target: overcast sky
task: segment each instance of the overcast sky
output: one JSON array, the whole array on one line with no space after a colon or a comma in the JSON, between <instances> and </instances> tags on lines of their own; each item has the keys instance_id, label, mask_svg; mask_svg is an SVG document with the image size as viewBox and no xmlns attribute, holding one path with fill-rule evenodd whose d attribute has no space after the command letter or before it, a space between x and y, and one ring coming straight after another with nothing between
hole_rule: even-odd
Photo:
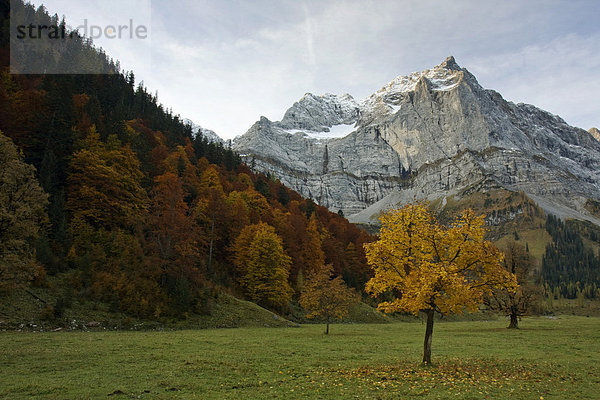
<instances>
[{"instance_id":1,"label":"overcast sky","mask_svg":"<svg viewBox=\"0 0 600 400\"><path fill-rule=\"evenodd\" d=\"M165 106L226 138L243 134L262 114L272 120L280 120L285 110L306 93L349 93L359 100L378 89L397 76L433 67L452 54L460 66L472 72L484 87L497 90L509 101L530 103L563 117L568 123L587 129L600 126L600 1L590 0L512 0L494 1L476 0L316 1L231 0L107 0L103 1L42 0L49 12L67 16L67 23L85 18L111 22L132 16L150 27L149 39L133 44L123 40L96 40L110 55L120 60L123 68L134 71L138 82L142 80L151 92L158 91L159 99Z\"/></svg>"}]
</instances>

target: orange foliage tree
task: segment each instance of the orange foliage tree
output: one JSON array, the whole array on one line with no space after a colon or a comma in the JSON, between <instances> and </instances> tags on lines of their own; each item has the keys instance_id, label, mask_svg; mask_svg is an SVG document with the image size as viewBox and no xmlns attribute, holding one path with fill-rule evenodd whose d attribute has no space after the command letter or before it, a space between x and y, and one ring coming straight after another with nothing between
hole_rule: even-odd
<instances>
[{"instance_id":1,"label":"orange foliage tree","mask_svg":"<svg viewBox=\"0 0 600 400\"><path fill-rule=\"evenodd\" d=\"M301 294L299 301L301 305L307 312L307 318L323 318L326 322L326 329L325 334L329 334L329 325L335 319L341 319L348 315L350 307L358 302L358 296L355 291L347 287L340 276L332 277L333 271L332 265L324 265L317 269L307 280Z\"/></svg>"},{"instance_id":2,"label":"orange foliage tree","mask_svg":"<svg viewBox=\"0 0 600 400\"><path fill-rule=\"evenodd\" d=\"M107 143L103 143L93 127L85 139L79 142L80 150L74 153L69 167L68 188L68 200L67 207L72 213L72 221L78 224L84 223L96 228L120 228L131 231L142 223L147 211L148 203L147 193L141 185L142 175L137 157L129 146L122 146L116 136L110 135ZM72 232L77 233L76 227Z\"/></svg>"},{"instance_id":3,"label":"orange foliage tree","mask_svg":"<svg viewBox=\"0 0 600 400\"><path fill-rule=\"evenodd\" d=\"M317 271L325 262L325 256L322 247L321 235L318 229L316 215L314 212L309 219L309 222L306 228L306 233L305 242L303 248L303 258L305 263L304 267L305 269L304 274L309 275Z\"/></svg>"},{"instance_id":4,"label":"orange foliage tree","mask_svg":"<svg viewBox=\"0 0 600 400\"><path fill-rule=\"evenodd\" d=\"M366 290L373 295L388 293L396 296L393 300L380 303L378 308L387 312L409 312L415 315L422 311L428 316L424 344L423 363L431 364L431 345L435 312L445 315L477 310L483 299L495 287L517 287L516 277L502 267L502 254L491 242L484 240L484 216L476 216L472 210L466 210L448 226L443 226L436 221L424 204L417 203L387 212L380 219L382 226L378 241L365 245L367 260L374 270L374 275L366 285Z\"/></svg>"},{"instance_id":5,"label":"orange foliage tree","mask_svg":"<svg viewBox=\"0 0 600 400\"><path fill-rule=\"evenodd\" d=\"M176 302L179 311L185 311L189 308L193 293L201 282L204 261L201 257L201 252L206 246L206 237L189 212L188 206L184 200L184 191L177 175L168 172L155 178L155 186L152 192L152 197L150 221L151 225L150 246L162 271L161 286L166 287Z\"/></svg>"},{"instance_id":6,"label":"orange foliage tree","mask_svg":"<svg viewBox=\"0 0 600 400\"><path fill-rule=\"evenodd\" d=\"M206 267L208 275L214 274L214 266L215 254L220 253L224 253L224 249L230 240L228 233L229 229L227 221L228 211L225 194L221 180L221 176L215 166L209 165L202 172L199 184L199 196L193 210L197 223L207 234L208 238L208 256L206 262Z\"/></svg>"},{"instance_id":7,"label":"orange foliage tree","mask_svg":"<svg viewBox=\"0 0 600 400\"><path fill-rule=\"evenodd\" d=\"M67 208L71 213L70 229L73 239L72 246L67 257L67 261L82 270L85 282L97 296L104 300L119 303L121 309L140 315L156 315L163 298L156 282L155 271L148 265L141 245L142 231L147 219L149 198L141 184L142 176L138 158L128 145L123 147L115 135L109 135L106 143L102 142L93 127L86 138L78 143L79 150L74 153L69 167Z\"/></svg>"}]
</instances>

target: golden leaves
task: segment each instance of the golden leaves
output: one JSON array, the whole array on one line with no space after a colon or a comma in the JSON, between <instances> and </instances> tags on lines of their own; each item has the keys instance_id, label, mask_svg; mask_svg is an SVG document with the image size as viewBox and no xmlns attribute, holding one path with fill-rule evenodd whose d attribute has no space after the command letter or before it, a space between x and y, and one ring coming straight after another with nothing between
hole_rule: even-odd
<instances>
[{"instance_id":1,"label":"golden leaves","mask_svg":"<svg viewBox=\"0 0 600 400\"><path fill-rule=\"evenodd\" d=\"M426 395L431 391L449 396L462 396L470 398L480 398L484 397L497 398L498 395L507 396L517 388L522 391L529 392L532 398L535 391L543 390L547 383L570 382L572 378L556 371L554 365L550 364L541 365L524 364L520 361L516 362L482 359L448 359L441 362L434 367L428 366L416 366L407 362L396 365L353 368L335 371L336 375L346 380L346 384L364 385L372 389L386 389L393 393L403 393L406 397Z\"/></svg>"},{"instance_id":2,"label":"golden leaves","mask_svg":"<svg viewBox=\"0 0 600 400\"><path fill-rule=\"evenodd\" d=\"M6 137L0 131L0 292L9 289L13 286L28 282L32 278L40 273L40 268L36 262L34 249L31 245L31 240L38 237L43 226L47 219L46 210L48 196L39 185L35 177L35 168L24 162L21 154L10 138Z\"/></svg>"},{"instance_id":3,"label":"golden leaves","mask_svg":"<svg viewBox=\"0 0 600 400\"><path fill-rule=\"evenodd\" d=\"M365 245L367 260L374 270L374 277L366 284L366 290L373 295L378 295L392 290L401 294L396 300L381 303L378 308L388 312L403 311L415 314L422 310L433 309L444 314L460 313L465 309L472 311L477 309L482 300L484 294L496 285L516 286L515 278L501 267L502 255L494 245L484 239L485 230L483 216L476 216L472 210L466 210L447 227L438 224L423 203L414 203L388 212L381 217L382 227L379 241Z\"/></svg>"},{"instance_id":4,"label":"golden leaves","mask_svg":"<svg viewBox=\"0 0 600 400\"><path fill-rule=\"evenodd\" d=\"M266 223L260 223L253 225L247 225L241 232L232 248L235 255L234 262L239 275L238 280L245 293L251 300L263 305L281 307L288 303L292 294L292 290L288 282L289 268L291 260L284 251L281 238L275 233L275 229Z\"/></svg>"}]
</instances>

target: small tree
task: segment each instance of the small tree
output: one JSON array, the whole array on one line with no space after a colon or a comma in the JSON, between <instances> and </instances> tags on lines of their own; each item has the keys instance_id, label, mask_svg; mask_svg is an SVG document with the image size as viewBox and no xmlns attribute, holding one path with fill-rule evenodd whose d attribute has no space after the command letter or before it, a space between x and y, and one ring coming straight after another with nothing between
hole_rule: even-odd
<instances>
[{"instance_id":1,"label":"small tree","mask_svg":"<svg viewBox=\"0 0 600 400\"><path fill-rule=\"evenodd\" d=\"M348 315L350 307L358 302L358 296L355 291L347 287L340 276L333 278L333 266L330 264L321 267L314 272L305 283L299 300L301 305L307 312L306 318L323 318L326 322L326 330L325 334L329 334L329 326L332 321L336 319L341 319Z\"/></svg>"},{"instance_id":2,"label":"small tree","mask_svg":"<svg viewBox=\"0 0 600 400\"><path fill-rule=\"evenodd\" d=\"M365 245L367 260L374 270L374 277L366 284L366 290L374 296L385 293L395 296L394 300L380 303L378 308L387 312L409 312L417 315L422 311L428 316L424 344L423 363L431 364L431 346L435 312L445 315L477 310L485 294L490 292L491 288L501 286L516 287L516 278L502 267L502 255L496 247L484 239L484 216L476 216L472 210L466 210L448 227L438 224L423 203L406 205L402 208L389 211L380 218L382 225L379 241Z\"/></svg>"},{"instance_id":3,"label":"small tree","mask_svg":"<svg viewBox=\"0 0 600 400\"><path fill-rule=\"evenodd\" d=\"M503 265L505 269L516 276L519 285L515 291L513 287L502 286L493 289L489 295L485 297L485 303L488 308L492 310L504 313L511 318L508 328L513 329L517 329L519 319L523 316L530 312L537 303L541 295L541 288L535 285L532 281L533 262L525 248L514 241L508 244L504 249L504 260Z\"/></svg>"}]
</instances>

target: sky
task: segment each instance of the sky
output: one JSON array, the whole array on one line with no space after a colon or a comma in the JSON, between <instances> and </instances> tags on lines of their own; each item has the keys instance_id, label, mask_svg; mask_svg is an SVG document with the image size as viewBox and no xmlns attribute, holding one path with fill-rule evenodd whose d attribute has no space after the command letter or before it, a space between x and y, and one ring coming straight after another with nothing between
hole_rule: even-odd
<instances>
[{"instance_id":1,"label":"sky","mask_svg":"<svg viewBox=\"0 0 600 400\"><path fill-rule=\"evenodd\" d=\"M66 17L67 23L85 19L109 23L133 18L137 23L148 25L149 33L147 39L134 41L99 38L94 41L122 64L122 68L134 71L137 83L141 81L166 107L227 139L243 134L261 116L280 121L286 109L306 93L350 93L357 101L369 95L397 76L431 68L452 54L459 65L474 74L482 86L500 92L506 100L533 104L565 119L569 124L583 128L600 127L600 0L508 0L498 1L476 0L305 0L106 0L102 1L34 0L35 5L43 3L50 13Z\"/></svg>"}]
</instances>

